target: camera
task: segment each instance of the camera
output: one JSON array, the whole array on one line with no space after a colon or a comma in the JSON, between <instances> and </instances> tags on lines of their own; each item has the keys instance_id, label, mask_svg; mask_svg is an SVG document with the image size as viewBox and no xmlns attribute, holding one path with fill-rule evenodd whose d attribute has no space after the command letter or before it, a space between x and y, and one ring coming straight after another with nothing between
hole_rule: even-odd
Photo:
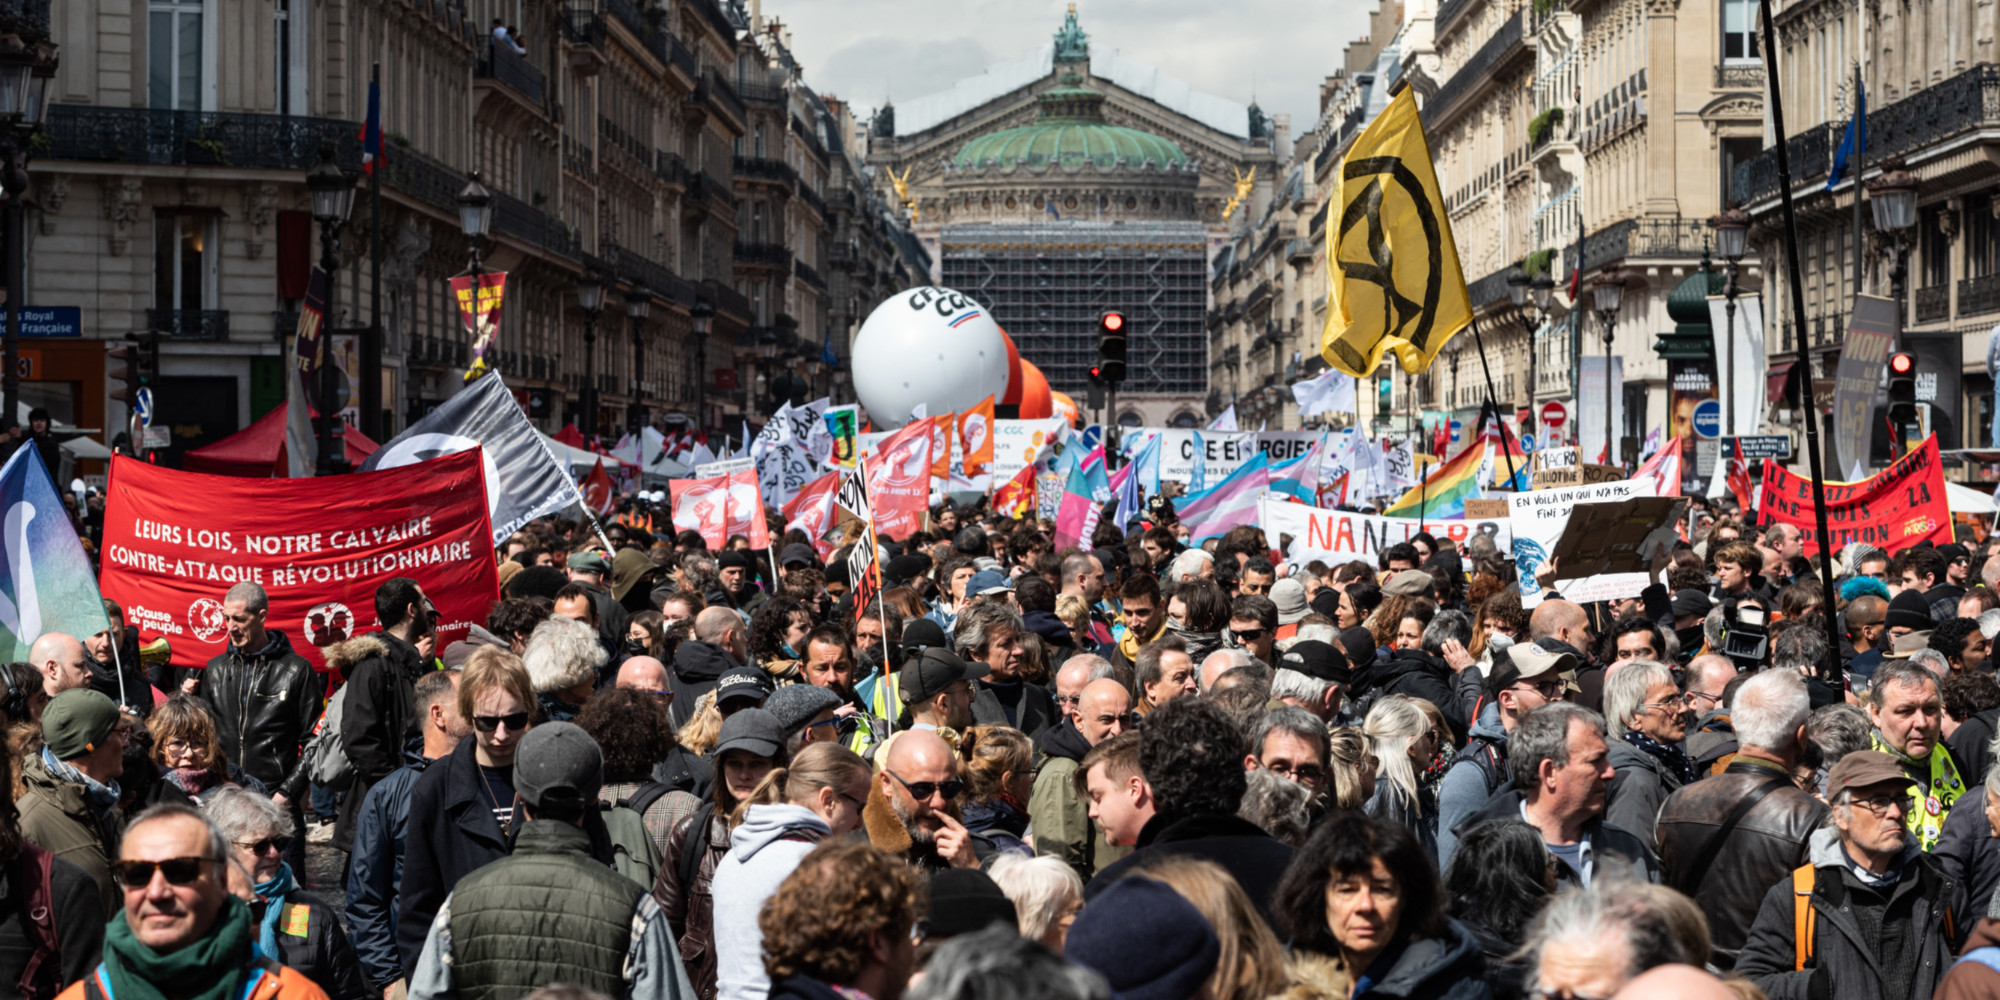
<instances>
[{"instance_id":1,"label":"camera","mask_svg":"<svg viewBox=\"0 0 2000 1000\"><path fill-rule=\"evenodd\" d=\"M1723 641L1718 651L1744 669L1755 669L1763 663L1768 647L1767 615L1764 608L1755 604L1739 604L1736 598L1723 601Z\"/></svg>"}]
</instances>

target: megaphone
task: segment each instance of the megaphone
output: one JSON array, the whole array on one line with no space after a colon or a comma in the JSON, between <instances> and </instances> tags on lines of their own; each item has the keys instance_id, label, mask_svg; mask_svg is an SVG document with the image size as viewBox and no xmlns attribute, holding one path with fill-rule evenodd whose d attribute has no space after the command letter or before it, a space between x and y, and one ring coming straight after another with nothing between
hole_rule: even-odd
<instances>
[{"instance_id":1,"label":"megaphone","mask_svg":"<svg viewBox=\"0 0 2000 1000\"><path fill-rule=\"evenodd\" d=\"M140 658L142 666L149 667L164 665L171 661L172 651L168 638L158 637L140 648Z\"/></svg>"}]
</instances>

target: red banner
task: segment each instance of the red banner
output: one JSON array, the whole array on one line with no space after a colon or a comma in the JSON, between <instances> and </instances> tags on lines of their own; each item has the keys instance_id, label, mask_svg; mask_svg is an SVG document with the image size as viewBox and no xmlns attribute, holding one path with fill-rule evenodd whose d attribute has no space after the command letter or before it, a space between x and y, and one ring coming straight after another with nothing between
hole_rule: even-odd
<instances>
[{"instance_id":1,"label":"red banner","mask_svg":"<svg viewBox=\"0 0 2000 1000\"><path fill-rule=\"evenodd\" d=\"M836 470L807 483L783 509L787 531L795 528L804 531L812 540L820 559L824 560L830 556L835 546L824 538L835 526L834 500L841 481L842 473Z\"/></svg>"},{"instance_id":2,"label":"red banner","mask_svg":"<svg viewBox=\"0 0 2000 1000\"><path fill-rule=\"evenodd\" d=\"M745 535L752 549L764 549L770 545L756 469L745 469L728 475L704 479L678 479L669 481L675 529L697 531L711 551L721 551L731 535Z\"/></svg>"},{"instance_id":3,"label":"red banner","mask_svg":"<svg viewBox=\"0 0 2000 1000\"><path fill-rule=\"evenodd\" d=\"M1942 545L1952 541L1952 526L1935 435L1882 472L1856 483L1825 483L1829 540L1836 550L1854 542L1863 542L1893 552L1925 540ZM1761 523L1785 522L1803 529L1806 554L1816 555L1815 517L1810 480L1785 470L1768 459L1763 463L1759 516Z\"/></svg>"},{"instance_id":4,"label":"red banner","mask_svg":"<svg viewBox=\"0 0 2000 1000\"><path fill-rule=\"evenodd\" d=\"M284 632L298 653L324 670L323 647L377 628L373 595L380 584L394 577L414 578L439 611L437 649L465 637L472 624L484 622L499 591L479 448L393 469L310 479L248 478L181 472L121 456L113 457L107 491L100 586L105 597L118 602L143 643L157 637L169 638L176 666L201 667L228 647L221 601L237 582L259 582L269 594L266 628Z\"/></svg>"},{"instance_id":5,"label":"red banner","mask_svg":"<svg viewBox=\"0 0 2000 1000\"><path fill-rule=\"evenodd\" d=\"M913 421L881 442L867 459L869 497L872 502L875 530L878 536L901 540L921 528L928 508L932 464L931 453L935 420L927 418Z\"/></svg>"}]
</instances>

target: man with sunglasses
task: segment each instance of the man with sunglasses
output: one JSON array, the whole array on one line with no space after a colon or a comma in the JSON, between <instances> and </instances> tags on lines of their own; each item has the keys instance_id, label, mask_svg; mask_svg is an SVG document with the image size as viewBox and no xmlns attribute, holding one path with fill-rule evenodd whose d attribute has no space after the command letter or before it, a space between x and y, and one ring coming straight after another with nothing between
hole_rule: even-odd
<instances>
[{"instance_id":1,"label":"man with sunglasses","mask_svg":"<svg viewBox=\"0 0 2000 1000\"><path fill-rule=\"evenodd\" d=\"M1273 663L1278 620L1276 604L1263 595L1247 593L1232 602L1227 638L1231 644L1247 651L1265 664Z\"/></svg>"},{"instance_id":2,"label":"man with sunglasses","mask_svg":"<svg viewBox=\"0 0 2000 1000\"><path fill-rule=\"evenodd\" d=\"M1901 764L1891 754L1860 750L1843 757L1827 775L1827 793L1835 825L1811 833L1808 862L1768 888L1733 970L1774 997L1870 996L1923 998L1932 996L1980 911L1969 910L1965 887L1945 874L1937 858L1920 850L1905 827L1907 814L1924 806L1913 798Z\"/></svg>"},{"instance_id":3,"label":"man with sunglasses","mask_svg":"<svg viewBox=\"0 0 2000 1000\"><path fill-rule=\"evenodd\" d=\"M201 812L187 805L169 803L151 807L136 818L126 832L115 869L122 900L122 918L114 917L106 928L101 965L63 991L57 1000L97 1000L101 998L163 996L236 1000L326 1000L327 994L299 971L276 963L254 949L259 931L246 903L228 891L228 845L223 835Z\"/></svg>"},{"instance_id":4,"label":"man with sunglasses","mask_svg":"<svg viewBox=\"0 0 2000 1000\"><path fill-rule=\"evenodd\" d=\"M1457 848L1458 826L1482 809L1492 795L1508 780L1507 750L1509 738L1525 714L1552 701L1564 700L1569 684L1565 677L1579 663L1573 654L1552 652L1532 643L1517 643L1495 653L1485 690L1484 702L1465 746L1451 759L1438 790L1438 859L1441 866L1449 863Z\"/></svg>"},{"instance_id":5,"label":"man with sunglasses","mask_svg":"<svg viewBox=\"0 0 2000 1000\"><path fill-rule=\"evenodd\" d=\"M965 786L957 772L956 756L950 744L935 731L909 731L889 743L878 779L883 797L887 800L901 828L870 822L867 827L870 839L877 847L932 873L949 868L972 868L980 866L979 853L973 841L986 839L967 830L957 817L957 801ZM992 853L990 841L982 846Z\"/></svg>"}]
</instances>

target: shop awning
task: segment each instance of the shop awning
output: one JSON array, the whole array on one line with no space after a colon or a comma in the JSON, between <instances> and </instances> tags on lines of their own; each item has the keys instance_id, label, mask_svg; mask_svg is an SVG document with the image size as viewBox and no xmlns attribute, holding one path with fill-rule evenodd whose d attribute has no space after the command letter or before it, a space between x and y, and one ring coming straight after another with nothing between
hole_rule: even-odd
<instances>
[{"instance_id":1,"label":"shop awning","mask_svg":"<svg viewBox=\"0 0 2000 1000\"><path fill-rule=\"evenodd\" d=\"M1784 403L1787 380L1792 369L1797 364L1796 360L1771 363L1767 373L1767 405L1780 405Z\"/></svg>"}]
</instances>

